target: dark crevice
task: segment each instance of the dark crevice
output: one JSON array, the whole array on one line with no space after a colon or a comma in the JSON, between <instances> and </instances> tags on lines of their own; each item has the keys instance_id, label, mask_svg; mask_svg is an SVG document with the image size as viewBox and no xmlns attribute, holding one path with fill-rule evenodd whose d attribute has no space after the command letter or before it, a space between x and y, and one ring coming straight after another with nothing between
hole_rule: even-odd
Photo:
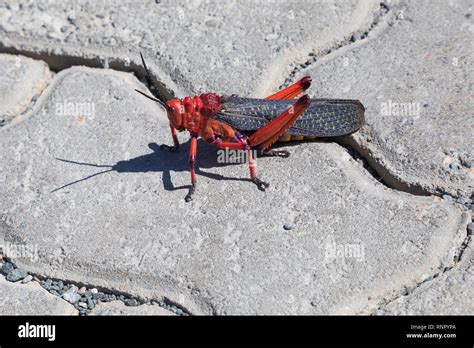
<instances>
[{"instance_id":1,"label":"dark crevice","mask_svg":"<svg viewBox=\"0 0 474 348\"><path fill-rule=\"evenodd\" d=\"M34 95L33 96L28 104L25 109L21 112L15 115L6 117L2 117L0 114L0 129L10 124L14 119L19 118L25 115L31 111L35 105L37 101L46 90L51 83L54 77L52 75L52 78L44 88L38 93Z\"/></svg>"},{"instance_id":2,"label":"dark crevice","mask_svg":"<svg viewBox=\"0 0 474 348\"><path fill-rule=\"evenodd\" d=\"M145 71L141 64L119 58L87 57L72 56L47 52L28 51L4 46L0 43L0 52L25 56L46 62L53 73L75 66L85 66L93 68L108 68L119 71L132 72L143 81ZM428 196L433 194L458 205L460 197L453 197L445 192L440 191L433 193L418 185L406 183L397 178L386 168L375 160L369 150L364 149L351 137L335 138L336 143L345 148L352 158L376 180L391 189L408 193L419 196ZM31 273L37 282L51 293L50 289L45 288L43 283L49 279L53 282L61 282L67 286L75 285L80 288L85 287L89 289L95 288L108 300L99 302L109 302L108 299L120 300L126 304L135 301L140 305L147 303L156 304L179 315L193 315L190 311L179 304L165 297L161 299L144 300L143 298L115 290L72 281L49 278L44 277L38 274ZM357 31L343 41L319 53L310 52L306 61L294 67L279 89L285 88L294 81L295 77L322 58L346 46L367 38L370 33L381 21L383 17L392 10L388 1L380 3L379 8L374 15L372 23L366 31ZM462 257L472 238L469 231L454 256L454 266L446 267L439 269L430 276L410 287L404 287L399 294L383 302L376 311L382 310L385 306L395 301L402 296L407 296L424 284L437 278L441 275L452 270L461 261ZM164 84L157 79L159 91L174 98L174 92ZM86 309L79 307L79 314L88 315L93 309ZM461 204L471 210L472 217L473 203L471 199L470 203ZM24 112L28 112L38 97L36 97ZM0 120L0 129L9 121ZM10 259L3 259L15 267ZM216 314L216 310L211 306L212 314ZM78 301L74 305L78 309Z\"/></svg>"},{"instance_id":3,"label":"dark crevice","mask_svg":"<svg viewBox=\"0 0 474 348\"><path fill-rule=\"evenodd\" d=\"M434 192L414 183L408 183L397 178L382 164L375 160L373 155L370 151L363 148L350 136L348 137L341 137L335 138L335 142L346 149L349 154L358 162L363 164L362 167L368 171L375 179L383 184L390 189L407 193L417 196L431 196L433 195L441 198L451 204L458 204L467 208L474 216L474 194L470 197L454 196L438 187L436 191Z\"/></svg>"},{"instance_id":4,"label":"dark crevice","mask_svg":"<svg viewBox=\"0 0 474 348\"><path fill-rule=\"evenodd\" d=\"M160 299L150 299L146 300L139 296L135 296L125 292L85 283L69 280L65 280L57 278L46 277L36 273L28 272L33 278L31 281L37 282L47 291L52 295L56 296L66 301L62 296L68 290L75 286L79 289L86 288L86 291L72 303L68 301L67 302L74 306L78 311L80 315L85 316L90 314L99 303L105 303L115 301L121 301L127 306L134 307L146 304L153 305L157 305L179 316L189 316L193 314L186 308L180 304L173 301L164 296ZM8 281L8 274L19 269L8 257L3 258L4 263L0 269L0 273L6 276ZM90 304L88 307L83 307L80 303ZM90 289L96 289L97 293L92 293ZM24 279L23 277L17 281Z\"/></svg>"},{"instance_id":5,"label":"dark crevice","mask_svg":"<svg viewBox=\"0 0 474 348\"><path fill-rule=\"evenodd\" d=\"M398 191L406 192L407 193L418 196L429 196L433 194L419 185L413 183L409 184L397 178L384 166L375 160L374 160L371 152L363 148L351 137L341 137L336 139L336 142L347 150L356 161L359 161L359 158L363 159L363 167L368 170L371 175L377 180L389 188ZM442 196L445 193L439 192L438 196Z\"/></svg>"},{"instance_id":6,"label":"dark crevice","mask_svg":"<svg viewBox=\"0 0 474 348\"><path fill-rule=\"evenodd\" d=\"M0 41L0 53L25 56L33 59L45 61L53 73L57 73L63 70L76 66L84 66L92 68L97 68L110 69L118 71L134 73L140 80L144 80L146 73L139 59L139 52L137 56L138 63L132 60L127 60L122 58L98 56L91 55L87 57L81 56L74 56L66 54L58 54L48 51L41 51L20 49L4 46ZM160 93L170 99L174 98L175 94L173 90L167 86L156 76L150 71Z\"/></svg>"},{"instance_id":7,"label":"dark crevice","mask_svg":"<svg viewBox=\"0 0 474 348\"><path fill-rule=\"evenodd\" d=\"M385 180L385 173L381 174L372 167L365 157L360 154L354 147L346 143L343 137L339 137L334 139L335 142L346 150L349 155L356 161L361 168L362 168L376 180L385 186L392 189L392 188Z\"/></svg>"},{"instance_id":8,"label":"dark crevice","mask_svg":"<svg viewBox=\"0 0 474 348\"><path fill-rule=\"evenodd\" d=\"M342 41L329 48L317 53L315 52L310 52L306 61L295 66L283 83L279 87L278 89L282 89L289 86L294 80L297 75L310 66L314 64L323 57L335 52L336 51L341 48L352 44L368 37L369 33L380 23L382 19L391 9L390 1L386 0L379 4L378 10L374 13L371 25L367 30L363 31L360 30L353 33Z\"/></svg>"},{"instance_id":9,"label":"dark crevice","mask_svg":"<svg viewBox=\"0 0 474 348\"><path fill-rule=\"evenodd\" d=\"M462 260L465 251L471 242L472 240L471 233L468 228L466 236L459 247L455 251L453 257L454 266L441 267L436 270L433 274L418 282L412 286L404 286L400 292L396 295L388 299L386 299L370 314L376 314L390 304L398 300L399 298L408 296L414 293L414 291L421 287L423 285L432 281L446 273L450 272L457 267Z\"/></svg>"}]
</instances>

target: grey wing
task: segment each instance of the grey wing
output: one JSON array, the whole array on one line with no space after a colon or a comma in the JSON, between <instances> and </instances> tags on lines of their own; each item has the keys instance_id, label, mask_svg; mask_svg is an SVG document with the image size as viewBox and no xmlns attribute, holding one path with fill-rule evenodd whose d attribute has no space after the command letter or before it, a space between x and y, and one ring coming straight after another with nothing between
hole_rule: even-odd
<instances>
[{"instance_id":1,"label":"grey wing","mask_svg":"<svg viewBox=\"0 0 474 348\"><path fill-rule=\"evenodd\" d=\"M311 105L303 114L299 116L293 125L286 133L293 135L314 136L322 137L339 136L349 134L359 129L365 123L364 114L365 109L362 104L356 100L330 99L311 99ZM215 116L216 119L226 123L237 129L249 131L259 129L269 121L279 116L282 112L293 104L297 100L273 100L246 98L230 97L223 97L222 108Z\"/></svg>"}]
</instances>

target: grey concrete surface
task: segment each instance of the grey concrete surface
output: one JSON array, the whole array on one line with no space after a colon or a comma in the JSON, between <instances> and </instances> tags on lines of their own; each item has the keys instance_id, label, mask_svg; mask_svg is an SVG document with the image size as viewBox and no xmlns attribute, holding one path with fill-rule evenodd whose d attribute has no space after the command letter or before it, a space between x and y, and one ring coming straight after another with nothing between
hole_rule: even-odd
<instances>
[{"instance_id":1,"label":"grey concrete surface","mask_svg":"<svg viewBox=\"0 0 474 348\"><path fill-rule=\"evenodd\" d=\"M166 316L175 315L175 314L157 305L153 305L145 304L138 306L126 306L123 302L119 301L112 301L114 302L101 303L94 308L90 315L97 316L104 316L117 315L124 316L128 315L161 316Z\"/></svg>"},{"instance_id":2,"label":"grey concrete surface","mask_svg":"<svg viewBox=\"0 0 474 348\"><path fill-rule=\"evenodd\" d=\"M55 296L50 294L35 282L24 284L8 282L4 276L0 275L0 315L77 315L78 313L76 309L66 302Z\"/></svg>"},{"instance_id":3,"label":"grey concrete surface","mask_svg":"<svg viewBox=\"0 0 474 348\"><path fill-rule=\"evenodd\" d=\"M446 193L455 196L471 196L474 192L474 119L472 115L472 86L474 81L473 64L474 50L472 44L474 26L470 1L456 1L447 3L440 1L402 1L393 8L393 15L386 26L367 40L338 51L305 70L301 71L300 75L310 74L313 78L312 96L338 98L359 98L366 108L367 127L353 135L351 143L369 158L373 167L384 175L384 180L394 187L412 192L433 194Z\"/></svg>"},{"instance_id":4,"label":"grey concrete surface","mask_svg":"<svg viewBox=\"0 0 474 348\"><path fill-rule=\"evenodd\" d=\"M8 114L0 129L0 248L22 269L30 273L126 294L141 299L173 303L175 313L220 314L472 314L472 242L467 236L472 218L473 175L471 98L472 72L472 7L468 1L447 2L369 1L276 1L256 2L194 1L92 2L6 1L0 5L0 51L18 55L0 55L0 115ZM209 91L262 97L302 75L312 74L314 84L308 92L313 97L360 99L366 107L367 126L350 138L287 145L291 158L258 158L258 176L272 185L262 193L249 180L246 164L229 163L228 153L220 152L201 141L198 146L198 185L195 200L187 205L183 199L189 183L187 134L178 135L183 145L177 154L158 149L158 144L172 144L166 117L161 107L132 91L136 88L147 91L134 75L116 70L137 71L139 50L147 57L152 73L180 95ZM154 313L160 306L125 307L122 302L100 303L91 314ZM11 286L27 292L38 283L4 284L6 297L0 297L8 311L23 310ZM351 144L383 176L381 184L371 174L366 162L339 144ZM27 301L38 314L47 310L34 299ZM72 306L56 296L66 309ZM77 67L84 64L102 69ZM461 260L456 256L465 248Z\"/></svg>"},{"instance_id":5,"label":"grey concrete surface","mask_svg":"<svg viewBox=\"0 0 474 348\"><path fill-rule=\"evenodd\" d=\"M27 108L35 97L41 93L51 80L51 76L49 68L44 62L35 60L25 57L16 55L0 54L0 94L1 98L0 109L0 125L5 123L14 117L26 111Z\"/></svg>"},{"instance_id":6,"label":"grey concrete surface","mask_svg":"<svg viewBox=\"0 0 474 348\"><path fill-rule=\"evenodd\" d=\"M474 314L474 260L472 247L469 247L465 252L462 262L452 272L448 272L431 281L424 284L411 293L406 296L402 296L384 307L378 314L399 315L470 315Z\"/></svg>"},{"instance_id":7,"label":"grey concrete surface","mask_svg":"<svg viewBox=\"0 0 474 348\"><path fill-rule=\"evenodd\" d=\"M379 6L377 1L319 1L301 0L289 2L283 0L238 2L230 1L186 1L164 0L157 4L153 1L123 1L118 5L112 1L63 1L59 2L25 1L7 0L1 8L0 25L1 43L4 48L14 48L36 53L43 52L54 55L86 58L98 62L100 57L113 61L139 63L139 52L143 51L148 58L150 67L156 69L162 79L173 87L194 93L210 90L231 94L251 95L253 91L264 79L270 83L267 88L276 88L272 85L274 76L281 77L286 74L292 62L306 55L308 49L322 49L351 36L353 31L369 26L374 12Z\"/></svg>"},{"instance_id":8,"label":"grey concrete surface","mask_svg":"<svg viewBox=\"0 0 474 348\"><path fill-rule=\"evenodd\" d=\"M292 155L289 159L267 158L257 160L259 176L272 184L267 193L260 192L249 180L246 165L218 164L216 149L200 142L198 157L199 175L196 200L187 205L183 199L189 181L187 143L177 154L157 149L157 144L171 142L166 117L157 105L134 92L133 88L143 88L131 74L88 68L73 68L59 73L39 103L37 111L24 121L2 131L1 146L11 151L1 151L0 193L4 198L0 203L7 240L38 246L39 261L32 262L29 258L12 258L18 265L35 273L115 289L150 299L165 296L196 314L286 314L351 313L369 311L386 296L396 293L406 284L416 283L441 267L453 265L453 249L460 245L466 233L468 215L456 205L451 205L436 197L418 197L388 189L374 179L337 145L329 143L306 143L291 148ZM90 103L90 109L68 108L67 103L85 102ZM283 225L289 223L296 225L292 231L284 230Z\"/></svg>"}]
</instances>

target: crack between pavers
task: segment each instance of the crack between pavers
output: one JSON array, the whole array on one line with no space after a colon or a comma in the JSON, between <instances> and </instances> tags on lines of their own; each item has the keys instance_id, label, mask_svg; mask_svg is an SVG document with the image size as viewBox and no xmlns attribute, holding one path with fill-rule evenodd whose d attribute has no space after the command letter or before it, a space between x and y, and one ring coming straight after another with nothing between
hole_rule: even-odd
<instances>
[{"instance_id":1,"label":"crack between pavers","mask_svg":"<svg viewBox=\"0 0 474 348\"><path fill-rule=\"evenodd\" d=\"M150 299L145 299L139 296L135 296L129 293L108 288L74 281L48 277L32 272L26 272L34 278L30 282L36 282L51 295L57 297L76 308L81 316L86 316L93 312L99 303L106 303L114 301L121 301L128 307L139 307L145 305L156 305L179 316L192 316L193 314L188 308L170 299L164 295L159 299L154 298ZM59 282L69 289L75 285L78 289L85 288L84 294L76 293L81 297L72 303L61 297L67 290L60 294L56 289L52 289L53 284L57 284ZM94 303L93 308L85 307L81 307L78 303L84 303L88 304L88 296ZM16 265L7 257L3 258L4 263L10 263L14 269L17 269ZM96 288L98 296L89 291ZM0 268L0 274L7 276ZM45 286L49 281L50 285Z\"/></svg>"},{"instance_id":2,"label":"crack between pavers","mask_svg":"<svg viewBox=\"0 0 474 348\"><path fill-rule=\"evenodd\" d=\"M433 195L447 199L451 198L455 201L463 196L454 197L446 191L439 187L436 188L436 191L430 190L414 182L407 182L393 174L383 163L380 163L375 159L371 150L365 148L353 138L345 136L343 137L334 138L335 143L345 148L352 157L358 162L363 161L363 168L375 179L388 188L417 196L429 196ZM367 39L370 33L379 27L385 17L391 12L395 12L398 9L388 0L379 3L379 9L375 12L371 26L365 32L356 31L343 41L317 54L313 52L308 53L309 58L306 61L295 66L289 75L279 87L281 89L286 87L293 82L295 77L310 68L324 57L326 57L341 49ZM392 26L392 22L399 19L398 14L386 24Z\"/></svg>"},{"instance_id":3,"label":"crack between pavers","mask_svg":"<svg viewBox=\"0 0 474 348\"><path fill-rule=\"evenodd\" d=\"M404 286L398 293L398 294L388 299L383 299L376 309L372 310L368 315L376 315L381 311L383 312L386 307L392 303L395 302L401 298L410 296L419 288L424 285L433 281L442 275L447 274L451 272L457 268L462 259L464 252L472 241L472 237L467 229L466 236L460 245L455 252L453 257L454 265L445 267L438 267L437 271L431 275L416 283L412 286Z\"/></svg>"},{"instance_id":4,"label":"crack between pavers","mask_svg":"<svg viewBox=\"0 0 474 348\"><path fill-rule=\"evenodd\" d=\"M366 39L370 33L377 27L382 20L391 10L390 1L385 0L379 3L379 8L372 17L372 22L369 28L364 31L358 30L350 34L342 41L318 53L312 51L307 54L308 58L302 63L298 63L293 69L278 89L280 90L289 86L294 80L295 76L306 70L316 63L322 58L334 53L341 48L351 45L358 41Z\"/></svg>"},{"instance_id":5,"label":"crack between pavers","mask_svg":"<svg viewBox=\"0 0 474 348\"><path fill-rule=\"evenodd\" d=\"M49 84L52 84L56 77L57 73L70 68L78 66L82 66L100 69L108 69L116 71L132 73L143 83L149 87L145 82L146 73L141 61L137 62L131 59L118 57L106 57L98 55L91 55L87 57L83 56L78 56L65 53L57 54L50 51L42 51L23 49L10 46L6 46L0 41L0 53L25 56L34 59L44 61L48 66L50 71L54 74ZM169 99L175 98L175 91L165 84L162 80L158 78L153 69L147 66L152 79L157 88L159 93ZM169 75L165 77L173 81Z\"/></svg>"},{"instance_id":6,"label":"crack between pavers","mask_svg":"<svg viewBox=\"0 0 474 348\"><path fill-rule=\"evenodd\" d=\"M42 90L32 96L30 101L26 107L23 111L17 114L6 117L0 115L0 130L4 127L5 127L15 120L15 119L23 117L27 114L32 111L35 106L40 98L45 92L48 88L53 82L55 76L51 76L51 79L47 82ZM51 74L52 72L48 64L48 68L50 72Z\"/></svg>"},{"instance_id":7,"label":"crack between pavers","mask_svg":"<svg viewBox=\"0 0 474 348\"><path fill-rule=\"evenodd\" d=\"M388 188L397 191L403 192L417 196L429 196L434 195L440 197L448 196L455 200L462 197L454 197L439 188L436 192L430 191L415 183L409 183L402 180L394 175L382 164L373 159L370 151L365 149L356 141L352 138L348 137L338 137L333 139L335 143L346 149L346 150L356 162L361 163L363 168L376 180ZM384 1L379 3L379 9L374 14L371 26L365 31L358 30L349 35L347 39L317 54L313 52L308 53L308 60L295 66L292 71L278 89L284 88L293 82L295 77L310 68L324 57L334 53L340 49L345 48L368 38L369 34L379 26L382 21L390 12L395 11L395 7L388 1Z\"/></svg>"},{"instance_id":8,"label":"crack between pavers","mask_svg":"<svg viewBox=\"0 0 474 348\"><path fill-rule=\"evenodd\" d=\"M376 180L388 188L397 191L402 191L417 196L429 196L433 194L415 185L410 185L392 175L388 169L372 160L370 154L366 151L355 141L346 137L338 137L333 139L335 143L346 149L346 150L356 162L360 163L365 170ZM308 59L303 63L296 65L283 83L279 86L279 90L289 86L297 75L310 68L322 58L334 53L338 50L354 44L356 42L365 40L373 30L377 28L384 18L394 9L388 0L379 3L379 8L373 16L372 22L369 28L364 31L358 30L349 35L345 40L326 49L318 54L312 52L308 53ZM447 193L439 191L439 197Z\"/></svg>"},{"instance_id":9,"label":"crack between pavers","mask_svg":"<svg viewBox=\"0 0 474 348\"><path fill-rule=\"evenodd\" d=\"M23 50L12 47L5 47L0 44L0 52L5 53L23 55L35 59L45 61L51 71L55 73L76 66L85 66L93 68L102 68L125 72L133 72L140 81L144 81L145 72L141 64L113 58L109 61L102 57L89 58L64 54L54 54L50 52L40 52ZM447 196L456 201L454 197L440 190L435 194L415 185L406 183L393 175L383 165L373 161L369 152L355 141L347 141L341 138L336 138L335 143L346 149L350 156L363 167L366 172L376 180L390 189L407 193L417 196L425 196L434 195L443 197ZM306 61L294 67L279 89L287 87L293 80L295 76L317 63L320 59L356 42L366 39L370 33L376 28L383 18L392 10L387 1L379 3L379 8L374 15L371 26L365 31L356 31L347 39L319 53L310 52ZM411 287L404 287L401 294L383 302L372 314L383 309L384 307L402 297L410 295L415 290L423 285L454 269L461 260L462 256L472 239L468 232L456 254L453 266L443 268ZM179 315L193 315L189 310L163 296L162 300L148 300ZM110 294L122 296L126 299L134 299L141 305L148 303L144 299L119 291L88 285L89 288L102 289L104 294ZM150 71L152 78L156 79L159 91L164 94L168 93L174 97L174 92L162 82ZM30 111L40 96L48 89L44 88L22 114ZM82 287L86 285L78 282L60 280L65 284L74 285ZM35 282L44 279L52 279L36 274L31 274L36 277ZM179 314L169 308L178 308L184 314ZM47 87L53 83L56 77L54 74ZM0 123L0 129L4 125ZM126 304L125 300L121 301Z\"/></svg>"},{"instance_id":10,"label":"crack between pavers","mask_svg":"<svg viewBox=\"0 0 474 348\"><path fill-rule=\"evenodd\" d=\"M434 196L439 197L451 204L456 204L464 207L471 211L471 215L474 215L474 195L470 197L458 196L454 196L448 192L439 187L437 188L436 192L432 192L425 190L420 186L414 184L408 183L393 175L386 167L372 159L372 157L369 152L364 150L352 137L336 137L334 142L344 148L353 159L360 164L362 168L376 180L388 188L395 191L402 192L421 197Z\"/></svg>"},{"instance_id":11,"label":"crack between pavers","mask_svg":"<svg viewBox=\"0 0 474 348\"><path fill-rule=\"evenodd\" d=\"M472 238L468 223L466 226L466 235L462 242L456 249L454 253L454 265L440 269L431 275L410 287L406 286L403 287L399 294L385 301L369 314L374 315L379 311L383 311L385 307L403 297L411 294L422 285L432 281L442 275L452 271L461 262L464 252L472 241ZM372 167L366 157L360 154L356 148L343 141L337 140L336 143L345 148L349 155L370 175L376 180L388 188L395 191L400 191L417 196L426 196L426 194L420 194L416 191L410 192L410 190L401 190L383 179L391 174L387 171L379 175L379 171ZM473 207L472 200L468 200L463 204L459 202L459 198L454 197L445 192L440 191L439 196L449 203L464 207L471 211L471 221L474 221Z\"/></svg>"},{"instance_id":12,"label":"crack between pavers","mask_svg":"<svg viewBox=\"0 0 474 348\"><path fill-rule=\"evenodd\" d=\"M55 73L52 78L49 84L53 84L56 78L57 73L75 66L85 66L93 68L103 68L118 71L134 73L140 81L145 83L149 89L150 87L144 82L145 72L143 66L132 61L124 60L120 58L106 58L102 56L88 57L84 57L65 54L56 54L50 51L30 51L13 47L6 47L0 43L0 52L11 54L17 54L44 61L48 66L51 72ZM310 58L304 63L296 66L279 89L286 87L291 82L295 75L306 69L313 64L319 59L332 53L339 49L352 44L359 40L363 40L367 38L370 32L375 29L385 16L391 11L390 0L385 0L379 4L379 8L373 16L371 25L365 32L357 31L351 34L349 38L317 55L311 52L308 54ZM388 171L383 172L379 175L380 170L375 169L370 163L369 157L360 150L362 150L358 144L352 144L352 149L348 148L342 141L336 140L336 143L346 148L353 158L357 161L364 159L363 166L371 176L389 188L414 194L419 195L418 191L412 189L408 190L400 189L400 185L390 185L385 178L392 182L394 178ZM150 73L157 84L159 92L174 98L174 92L169 88L154 75L153 70ZM22 116L33 109L33 105L22 113ZM356 40L353 37L359 33L360 38ZM354 148L357 149L357 153L354 157ZM42 94L48 89L46 88L40 93ZM0 124L0 130L5 124ZM428 195L424 191L422 195Z\"/></svg>"}]
</instances>

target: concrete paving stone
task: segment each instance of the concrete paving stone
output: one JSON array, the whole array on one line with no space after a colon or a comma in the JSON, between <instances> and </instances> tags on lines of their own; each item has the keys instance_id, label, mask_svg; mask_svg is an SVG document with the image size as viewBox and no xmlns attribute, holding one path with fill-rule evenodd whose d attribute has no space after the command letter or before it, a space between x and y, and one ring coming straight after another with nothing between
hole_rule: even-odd
<instances>
[{"instance_id":1,"label":"concrete paving stone","mask_svg":"<svg viewBox=\"0 0 474 348\"><path fill-rule=\"evenodd\" d=\"M36 112L22 122L2 130L0 142L0 215L6 241L34 246L39 258L11 257L18 266L37 274L116 290L149 299L166 297L195 314L280 314L360 313L374 310L387 298L454 263L454 251L462 244L470 217L459 205L449 204L438 197L419 197L386 188L359 166L341 146L332 143L314 142L290 147L292 154L289 158L264 158L256 160L259 176L272 184L266 192L260 192L248 179L248 167L242 164L223 163L224 153L200 141L198 145L198 185L195 200L188 204L183 199L189 184L187 136L179 135L183 145L176 154L160 150L157 144L172 143L165 112L158 105L134 92L133 88L142 88L133 75L101 69L73 68L58 73ZM285 231L284 224L295 227Z\"/></svg>"},{"instance_id":2,"label":"concrete paving stone","mask_svg":"<svg viewBox=\"0 0 474 348\"><path fill-rule=\"evenodd\" d=\"M50 70L45 62L36 60L22 56L6 54L0 54L0 125L25 111L35 97L42 92L44 88L48 85L51 79Z\"/></svg>"},{"instance_id":3,"label":"concrete paving stone","mask_svg":"<svg viewBox=\"0 0 474 348\"><path fill-rule=\"evenodd\" d=\"M112 301L114 302L99 303L89 315L97 316L99 315L103 316L114 315L119 315L124 316L128 315L163 316L175 315L174 313L167 310L157 305L153 305L145 304L138 306L132 306L134 307L127 306L121 301Z\"/></svg>"},{"instance_id":4,"label":"concrete paving stone","mask_svg":"<svg viewBox=\"0 0 474 348\"><path fill-rule=\"evenodd\" d=\"M38 54L42 52L60 58L51 60L53 65L65 61L64 56L86 58L112 68L117 61L122 65L140 64L139 51L143 52L148 59L150 67L170 86L191 93L213 90L222 93L248 95L264 80L270 81L269 88L277 88L273 84L274 76L281 77L287 73L291 62L307 56L309 51L326 48L351 36L353 32L370 26L374 13L379 7L379 1L321 1L301 0L289 2L284 0L260 1L242 1L166 0L159 3L152 1L121 1L119 5L113 1L30 1L6 0L0 6L0 46L4 50L16 49Z\"/></svg>"},{"instance_id":5,"label":"concrete paving stone","mask_svg":"<svg viewBox=\"0 0 474 348\"><path fill-rule=\"evenodd\" d=\"M37 283L33 282L26 284L8 282L4 276L0 276L0 315L78 315L77 310L71 305L62 300L58 297L50 294Z\"/></svg>"},{"instance_id":6,"label":"concrete paving stone","mask_svg":"<svg viewBox=\"0 0 474 348\"><path fill-rule=\"evenodd\" d=\"M349 142L366 155L374 168L384 175L384 180L395 188L417 193L447 193L454 196L472 197L474 190L474 117L472 117L473 53L472 39L474 30L471 1L454 1L450 2L438 1L399 1L391 8L394 15L384 29L371 33L368 39L347 47L327 56L295 77L308 74L313 76L312 96L319 97L360 99L366 108L367 126L353 136Z\"/></svg>"},{"instance_id":7,"label":"concrete paving stone","mask_svg":"<svg viewBox=\"0 0 474 348\"><path fill-rule=\"evenodd\" d=\"M381 309L377 314L392 315L472 315L474 311L474 254L471 246L465 250L461 262L453 269L428 282L424 283L412 293L407 296L402 296Z\"/></svg>"}]
</instances>

